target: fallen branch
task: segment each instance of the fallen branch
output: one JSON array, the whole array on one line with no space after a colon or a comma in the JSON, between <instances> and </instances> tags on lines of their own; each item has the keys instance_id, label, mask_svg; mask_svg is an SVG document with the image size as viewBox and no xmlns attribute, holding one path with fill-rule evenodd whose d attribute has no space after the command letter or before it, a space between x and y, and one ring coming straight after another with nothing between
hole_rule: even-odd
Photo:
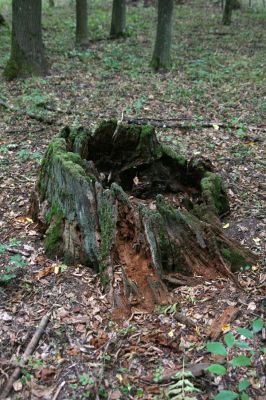
<instances>
[{"instance_id":1,"label":"fallen branch","mask_svg":"<svg viewBox=\"0 0 266 400\"><path fill-rule=\"evenodd\" d=\"M193 119L185 118L179 119L181 118L169 119L162 119L144 118L136 119L124 118L124 121L130 124L140 125L147 124L151 125L155 127L166 128L181 128L185 129L204 128L212 128L217 125L220 128L228 128L239 129L244 127L238 124L224 123L213 121L202 121L200 122ZM262 124L257 126L247 126L247 130L258 130L266 133L266 125Z\"/></svg>"},{"instance_id":2,"label":"fallen branch","mask_svg":"<svg viewBox=\"0 0 266 400\"><path fill-rule=\"evenodd\" d=\"M0 99L0 105L7 110L18 113L20 115L26 116L32 119L34 119L40 122L50 125L56 124L56 121L53 119L47 118L43 116L38 115L27 111L28 110L22 110L12 105L10 105L6 102L4 100Z\"/></svg>"},{"instance_id":3,"label":"fallen branch","mask_svg":"<svg viewBox=\"0 0 266 400\"><path fill-rule=\"evenodd\" d=\"M18 366L17 366L12 374L9 379L2 393L0 398L3 399L7 398L9 394L12 389L14 383L19 377L22 369L28 361L29 357L34 351L40 339L43 334L48 323L52 312L48 312L42 319L31 340L27 346L21 358Z\"/></svg>"},{"instance_id":4,"label":"fallen branch","mask_svg":"<svg viewBox=\"0 0 266 400\"><path fill-rule=\"evenodd\" d=\"M175 312L173 315L174 318L179 322L180 322L180 323L192 328L196 328L197 325L190 319L181 314L182 313Z\"/></svg>"}]
</instances>

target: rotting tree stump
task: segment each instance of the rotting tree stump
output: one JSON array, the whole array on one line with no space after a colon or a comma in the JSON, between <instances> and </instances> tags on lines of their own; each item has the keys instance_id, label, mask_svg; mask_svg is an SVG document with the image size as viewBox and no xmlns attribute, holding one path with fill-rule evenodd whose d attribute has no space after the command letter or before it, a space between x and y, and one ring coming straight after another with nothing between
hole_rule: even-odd
<instances>
[{"instance_id":1,"label":"rotting tree stump","mask_svg":"<svg viewBox=\"0 0 266 400\"><path fill-rule=\"evenodd\" d=\"M242 266L255 261L251 253L236 242L225 236L221 227L219 217L229 212L229 202L220 176L213 172L211 162L200 157L188 160L168 146L159 143L152 126L118 125L116 121L105 121L93 132L83 128L75 129L65 128L51 141L42 163L39 179L32 197L32 216L43 225L45 235L44 244L48 257L62 257L66 263L81 263L98 270L117 311L130 311L132 306L152 311L155 305L172 302L167 286L180 281L180 276L198 275L211 279L222 276L232 279L238 285L234 272Z\"/></svg>"}]
</instances>

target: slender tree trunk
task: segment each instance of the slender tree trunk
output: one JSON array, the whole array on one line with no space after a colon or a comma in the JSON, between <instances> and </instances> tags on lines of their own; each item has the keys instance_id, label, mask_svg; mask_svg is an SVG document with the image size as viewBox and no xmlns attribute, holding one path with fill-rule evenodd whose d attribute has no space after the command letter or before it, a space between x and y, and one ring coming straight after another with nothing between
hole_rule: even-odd
<instances>
[{"instance_id":1,"label":"slender tree trunk","mask_svg":"<svg viewBox=\"0 0 266 400\"><path fill-rule=\"evenodd\" d=\"M232 14L233 4L234 0L226 0L224 8L223 17L222 21L224 25L229 25L231 24L231 20Z\"/></svg>"},{"instance_id":2,"label":"slender tree trunk","mask_svg":"<svg viewBox=\"0 0 266 400\"><path fill-rule=\"evenodd\" d=\"M88 36L89 38L88 31L88 13L87 0L76 0L76 45L84 48L88 47L89 41Z\"/></svg>"},{"instance_id":3,"label":"slender tree trunk","mask_svg":"<svg viewBox=\"0 0 266 400\"><path fill-rule=\"evenodd\" d=\"M2 25L6 25L4 24L6 23L4 18L2 15L2 14L0 14L0 26Z\"/></svg>"},{"instance_id":4,"label":"slender tree trunk","mask_svg":"<svg viewBox=\"0 0 266 400\"><path fill-rule=\"evenodd\" d=\"M174 1L172 0L158 0L158 12L157 31L155 45L152 59L151 63L152 67L156 70L163 69L168 69L170 65L170 52L171 44L172 22L172 17L173 13Z\"/></svg>"},{"instance_id":5,"label":"slender tree trunk","mask_svg":"<svg viewBox=\"0 0 266 400\"><path fill-rule=\"evenodd\" d=\"M9 79L13 79L19 77L25 77L35 75L45 75L47 72L47 65L44 54L44 48L42 40L41 17L42 4L41 0L12 0L12 27L11 50L11 55L3 74Z\"/></svg>"},{"instance_id":6,"label":"slender tree trunk","mask_svg":"<svg viewBox=\"0 0 266 400\"><path fill-rule=\"evenodd\" d=\"M117 38L125 35L126 31L126 0L113 0L112 13L111 27L110 36L112 38Z\"/></svg>"},{"instance_id":7,"label":"slender tree trunk","mask_svg":"<svg viewBox=\"0 0 266 400\"><path fill-rule=\"evenodd\" d=\"M55 5L55 1L53 0L49 0L49 5L50 7L54 7Z\"/></svg>"}]
</instances>

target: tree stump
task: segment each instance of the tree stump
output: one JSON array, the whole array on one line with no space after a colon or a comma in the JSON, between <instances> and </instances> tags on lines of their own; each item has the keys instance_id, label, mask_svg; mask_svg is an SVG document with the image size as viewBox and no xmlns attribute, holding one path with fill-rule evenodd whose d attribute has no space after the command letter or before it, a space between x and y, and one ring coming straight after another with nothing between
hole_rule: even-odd
<instances>
[{"instance_id":1,"label":"tree stump","mask_svg":"<svg viewBox=\"0 0 266 400\"><path fill-rule=\"evenodd\" d=\"M188 160L171 148L158 142L153 126L122 125L112 120L105 121L93 132L84 128L75 129L65 128L51 141L42 163L39 179L32 197L32 216L42 224L45 233L44 244L48 257L62 257L66 263L81 263L94 268L100 273L102 281L119 312L129 312L133 306L152 311L155 305L168 303L172 300L166 284L176 284L182 275L187 277L197 275L212 279L221 276L230 278L238 285L234 272L242 266L254 262L254 256L236 242L225 236L218 217L229 212L229 202L220 176L214 172L211 162L200 157Z\"/></svg>"}]
</instances>

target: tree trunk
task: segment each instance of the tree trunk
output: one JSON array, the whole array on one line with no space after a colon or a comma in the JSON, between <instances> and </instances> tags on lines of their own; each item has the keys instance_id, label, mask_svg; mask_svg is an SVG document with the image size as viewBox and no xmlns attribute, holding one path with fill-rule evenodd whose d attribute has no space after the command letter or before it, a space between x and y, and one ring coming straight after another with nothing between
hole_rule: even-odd
<instances>
[{"instance_id":1,"label":"tree trunk","mask_svg":"<svg viewBox=\"0 0 266 400\"><path fill-rule=\"evenodd\" d=\"M55 1L53 0L49 0L49 5L50 7L54 7L55 5Z\"/></svg>"},{"instance_id":2,"label":"tree trunk","mask_svg":"<svg viewBox=\"0 0 266 400\"><path fill-rule=\"evenodd\" d=\"M82 128L77 130L63 129L60 135L51 141L43 161L38 184L32 196L31 216L42 224L45 234L44 245L49 257L62 257L67 263L82 263L94 268L99 272L118 313L129 313L133 306L151 311L156 304L171 302L171 296L165 283L172 285L179 284L184 274L186 283L194 274L210 278L224 276L238 283L233 272L248 263L254 262L254 256L234 241L226 237L219 223L219 216L229 211L228 200L223 188L221 177L213 172L210 162L201 158L194 158L189 161L169 147L158 142L153 128L149 126L117 125L115 121L108 121L101 124L94 133Z\"/></svg>"},{"instance_id":3,"label":"tree trunk","mask_svg":"<svg viewBox=\"0 0 266 400\"><path fill-rule=\"evenodd\" d=\"M76 45L83 48L87 48L89 43L88 24L88 15L87 0L76 0Z\"/></svg>"},{"instance_id":4,"label":"tree trunk","mask_svg":"<svg viewBox=\"0 0 266 400\"><path fill-rule=\"evenodd\" d=\"M12 28L11 51L11 55L3 74L9 79L13 79L19 77L26 77L34 75L45 75L47 72L47 64L44 55L44 48L42 40L41 13L42 4L41 0L12 0Z\"/></svg>"},{"instance_id":5,"label":"tree trunk","mask_svg":"<svg viewBox=\"0 0 266 400\"><path fill-rule=\"evenodd\" d=\"M3 25L7 24L6 23L6 22L3 16L2 15L1 13L0 16L0 26Z\"/></svg>"},{"instance_id":6,"label":"tree trunk","mask_svg":"<svg viewBox=\"0 0 266 400\"><path fill-rule=\"evenodd\" d=\"M112 17L111 24L110 37L112 38L116 38L125 36L126 32L126 0L113 0L112 11Z\"/></svg>"},{"instance_id":7,"label":"tree trunk","mask_svg":"<svg viewBox=\"0 0 266 400\"><path fill-rule=\"evenodd\" d=\"M170 67L170 53L171 45L172 23L172 18L173 12L174 0L158 0L158 14L157 29L155 45L151 63L151 65L156 71L161 69L166 70Z\"/></svg>"},{"instance_id":8,"label":"tree trunk","mask_svg":"<svg viewBox=\"0 0 266 400\"><path fill-rule=\"evenodd\" d=\"M224 25L229 25L231 24L231 20L233 7L233 1L235 0L226 0L225 3L223 15L223 17L222 21Z\"/></svg>"}]
</instances>

